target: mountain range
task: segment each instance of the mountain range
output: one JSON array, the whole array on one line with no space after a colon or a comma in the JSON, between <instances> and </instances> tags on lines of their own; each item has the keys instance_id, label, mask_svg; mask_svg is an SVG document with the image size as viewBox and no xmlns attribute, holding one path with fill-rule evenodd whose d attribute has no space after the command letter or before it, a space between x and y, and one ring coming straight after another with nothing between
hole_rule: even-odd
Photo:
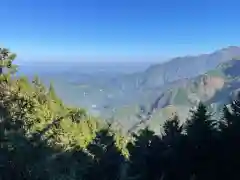
<instances>
[{"instance_id":1,"label":"mountain range","mask_svg":"<svg viewBox=\"0 0 240 180\"><path fill-rule=\"evenodd\" d=\"M201 101L208 105L214 112L230 100L231 95L235 93L240 87L238 80L240 65L238 60L240 56L240 48L235 46L231 46L216 51L212 53L195 56L177 57L165 63L150 66L146 71L137 74L127 75L123 81L123 79L119 80L119 84L124 84L128 89L124 91L130 96L131 92L134 99L132 105L128 105L124 107L120 107L114 115L121 123L125 122L126 126L138 120L133 116L139 112L139 105L146 107L149 109L153 108L155 109L150 124L154 129L156 124L170 117L173 113L177 113L184 121L189 115L189 110Z\"/></svg>"},{"instance_id":2,"label":"mountain range","mask_svg":"<svg viewBox=\"0 0 240 180\"><path fill-rule=\"evenodd\" d=\"M222 107L223 104L227 103L230 97L235 95L240 87L240 60L240 47L234 46L230 46L208 54L202 54L194 56L177 57L163 63L152 65L144 70L135 71L134 73L121 73L113 71L118 66L112 67L111 74L104 71L93 73L81 73L81 66L79 69L72 67L68 69L39 74L40 78L47 84L51 81L54 83L57 93L69 104L85 107L92 113L103 118L112 118L123 126L128 127L140 120L135 116L143 109L154 109L149 124L153 129L159 129L156 125L170 117L173 113L177 113L181 119L185 119L189 114L189 110L193 107L200 101L204 102L214 111ZM29 76L33 75L29 72Z\"/></svg>"}]
</instances>

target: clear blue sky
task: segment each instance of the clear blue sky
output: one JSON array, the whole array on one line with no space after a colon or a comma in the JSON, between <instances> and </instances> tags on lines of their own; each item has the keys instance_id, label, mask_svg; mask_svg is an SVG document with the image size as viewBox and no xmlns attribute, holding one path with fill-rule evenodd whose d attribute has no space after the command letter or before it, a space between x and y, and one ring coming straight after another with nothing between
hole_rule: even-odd
<instances>
[{"instance_id":1,"label":"clear blue sky","mask_svg":"<svg viewBox=\"0 0 240 180\"><path fill-rule=\"evenodd\" d=\"M240 45L240 25L239 21L240 15L240 0L133 0L2 0L0 11L1 22L0 35L0 43L10 48L14 51L18 53L21 58L34 58L51 57L51 58L72 56L73 57L86 57L90 56L101 57L110 56L114 57L129 56L164 57L170 57L180 55L194 54L207 52L230 45Z\"/></svg>"}]
</instances>

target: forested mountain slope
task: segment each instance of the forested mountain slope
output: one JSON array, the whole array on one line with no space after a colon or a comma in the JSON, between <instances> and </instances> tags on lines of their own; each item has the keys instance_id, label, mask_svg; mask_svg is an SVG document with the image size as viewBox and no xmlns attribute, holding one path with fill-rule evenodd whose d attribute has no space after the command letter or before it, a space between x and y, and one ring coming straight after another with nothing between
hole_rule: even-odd
<instances>
[{"instance_id":1,"label":"forested mountain slope","mask_svg":"<svg viewBox=\"0 0 240 180\"><path fill-rule=\"evenodd\" d=\"M177 113L180 117L180 119L186 119L189 115L189 110L194 107L200 102L204 102L208 107L215 115L219 117L220 111L226 103L235 98L240 89L240 60L234 59L225 63L219 64L218 67L201 75L194 78L189 79L180 85L174 88L171 88L167 91L171 92L169 96L168 100L166 104L160 108L156 106L156 112L152 119L153 127L156 122L159 123L158 119L165 119L169 117L174 113ZM165 102L167 100L162 100Z\"/></svg>"},{"instance_id":2,"label":"forested mountain slope","mask_svg":"<svg viewBox=\"0 0 240 180\"><path fill-rule=\"evenodd\" d=\"M15 55L10 53L5 49L0 49L0 117L0 180L55 180L59 179L70 180L96 180L100 179L109 180L194 180L213 180L240 179L239 169L240 163L240 147L239 143L240 137L240 96L235 96L228 107L223 108L224 115L220 118L216 119L210 115L205 104L198 103L196 109L191 112L191 116L184 123L180 123L178 116L165 121L162 126L156 125L161 130L161 134L156 134L147 127L137 132L133 126L125 135L115 127L91 116L84 109L66 106L62 100L55 94L53 86L45 87L37 77L30 81L24 77L15 78L15 68L13 62ZM230 61L219 68L221 72L211 72L211 77L224 78L224 83L233 85L225 87L236 89L234 85L239 86L238 69L239 61ZM223 85L222 81L214 79L206 80L205 75L195 79L200 85L193 89L202 96L202 85L210 83L216 89L222 89ZM188 88L195 81L186 83ZM232 95L237 95L236 90ZM204 96L207 101L209 96ZM212 89L210 95L214 94Z\"/></svg>"},{"instance_id":3,"label":"forested mountain slope","mask_svg":"<svg viewBox=\"0 0 240 180\"><path fill-rule=\"evenodd\" d=\"M185 119L188 115L189 109L194 106L200 101L207 103L213 111L214 111L229 100L230 96L229 96L235 89L240 88L239 84L235 80L239 75L237 69L239 68L238 59L240 55L240 48L234 46L222 49L211 54L207 54L196 56L197 57L192 56L177 58L163 64L153 66L146 70L142 75L138 75L138 78L142 76L142 82L134 92L135 96L138 96L137 100L132 105L128 104L123 108L119 108L115 111L114 115L119 122L125 123L123 119L128 119L125 126L127 126L136 120L135 116L140 110L140 106L144 106L148 109L155 108L155 113L153 123L160 118L166 119L173 113L177 112L182 119ZM219 92L222 96L215 102ZM232 89L226 88L233 85ZM231 76L231 78L226 78Z\"/></svg>"},{"instance_id":4,"label":"forested mountain slope","mask_svg":"<svg viewBox=\"0 0 240 180\"><path fill-rule=\"evenodd\" d=\"M156 104L158 110L166 106L166 105L182 103L181 98L184 97L184 91L181 87L184 89L189 83L189 79L193 78L208 71L213 70L221 63L227 62L236 57L240 57L240 48L236 46L231 46L216 51L212 53L193 56L178 57L164 63L153 65L143 71L135 71L134 73L122 74L117 72L113 74L111 67L111 74L104 71L92 73L95 69L89 70L90 73L82 73L89 69L76 64L69 67L63 63L57 64L57 68L51 65L44 67L44 71L37 71L40 78L45 85L49 86L50 82L53 82L56 92L63 100L66 104L85 108L94 115L104 118L113 118L121 122L124 126L128 126L136 120L135 114L139 112L140 106L145 106L146 108L150 108L152 104ZM189 109L188 107L179 105L181 112L187 113ZM27 75L31 80L34 76L34 72L28 72ZM171 110L163 114L171 114ZM34 66L30 68L34 70ZM50 70L54 68L54 72ZM125 124L126 119L128 119Z\"/></svg>"}]
</instances>

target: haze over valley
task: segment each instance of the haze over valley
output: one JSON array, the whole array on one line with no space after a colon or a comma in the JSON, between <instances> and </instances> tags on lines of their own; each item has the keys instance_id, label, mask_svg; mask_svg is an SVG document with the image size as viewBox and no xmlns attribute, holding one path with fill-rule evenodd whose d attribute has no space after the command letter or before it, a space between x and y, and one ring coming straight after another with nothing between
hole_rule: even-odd
<instances>
[{"instance_id":1,"label":"haze over valley","mask_svg":"<svg viewBox=\"0 0 240 180\"><path fill-rule=\"evenodd\" d=\"M234 46L229 46L215 51L211 53L179 57L174 58L162 63L125 62L83 63L61 63L53 66L49 63L37 65L31 64L22 65L19 70L19 74L25 74L32 79L36 73L46 86L52 81L58 95L63 99L66 104L85 108L91 113L105 119L113 119L126 128L138 121L136 115L141 112L141 107L148 109L154 108L154 113L149 123L154 129L155 123L162 123L164 119L170 118L173 113L177 113L182 119L188 118L190 108L196 106L199 101L205 102L215 111L228 101L232 93L238 90L240 87L235 79L240 75L236 69L240 67L238 61L234 62L240 57L240 47ZM234 68L222 68L226 64L234 65ZM230 81L227 77L231 75Z\"/></svg>"},{"instance_id":2,"label":"haze over valley","mask_svg":"<svg viewBox=\"0 0 240 180\"><path fill-rule=\"evenodd\" d=\"M1 25L0 30L0 180L240 180L240 45L239 0L77 0L3 0L0 4Z\"/></svg>"}]
</instances>

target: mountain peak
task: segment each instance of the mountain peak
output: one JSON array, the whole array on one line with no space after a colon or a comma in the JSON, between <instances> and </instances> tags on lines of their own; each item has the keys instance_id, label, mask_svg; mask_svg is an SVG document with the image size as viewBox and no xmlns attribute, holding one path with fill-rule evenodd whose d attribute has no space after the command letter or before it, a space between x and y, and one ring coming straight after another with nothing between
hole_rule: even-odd
<instances>
[{"instance_id":1,"label":"mountain peak","mask_svg":"<svg viewBox=\"0 0 240 180\"><path fill-rule=\"evenodd\" d=\"M240 50L240 46L227 46L229 47L222 48L222 50Z\"/></svg>"},{"instance_id":2,"label":"mountain peak","mask_svg":"<svg viewBox=\"0 0 240 180\"><path fill-rule=\"evenodd\" d=\"M227 53L232 55L236 54L239 55L240 53L240 47L238 46L230 46L223 48L214 52L213 54L218 53Z\"/></svg>"}]
</instances>

